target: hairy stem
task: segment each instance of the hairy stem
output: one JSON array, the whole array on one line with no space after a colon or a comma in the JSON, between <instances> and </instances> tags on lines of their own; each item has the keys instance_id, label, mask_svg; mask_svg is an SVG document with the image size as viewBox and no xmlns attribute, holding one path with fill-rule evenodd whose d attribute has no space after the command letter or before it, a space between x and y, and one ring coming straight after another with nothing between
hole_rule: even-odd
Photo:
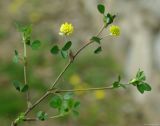
<instances>
[{"instance_id":1,"label":"hairy stem","mask_svg":"<svg viewBox=\"0 0 160 126\"><path fill-rule=\"evenodd\" d=\"M24 59L24 84L27 85L28 85L27 78L27 50L25 41L23 41L24 51L23 57ZM26 93L26 98L27 96L26 100L27 98L27 106L29 109L30 105L30 101L29 94L29 89Z\"/></svg>"}]
</instances>

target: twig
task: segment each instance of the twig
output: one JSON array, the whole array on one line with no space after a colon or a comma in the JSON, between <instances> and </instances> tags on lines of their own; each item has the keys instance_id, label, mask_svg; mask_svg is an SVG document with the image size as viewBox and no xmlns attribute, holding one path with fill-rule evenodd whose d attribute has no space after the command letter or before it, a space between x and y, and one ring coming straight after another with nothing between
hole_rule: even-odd
<instances>
[{"instance_id":1,"label":"twig","mask_svg":"<svg viewBox=\"0 0 160 126\"><path fill-rule=\"evenodd\" d=\"M86 91L90 91L101 90L114 89L114 86L113 85L109 85L111 86L101 87L90 88L82 89L58 89L60 90L56 89L58 90L54 92L54 94L57 93L69 92L73 92ZM131 83L127 84L122 84L125 86L131 85L129 84ZM120 85L119 87L121 87ZM118 87L117 86L117 88L118 88Z\"/></svg>"},{"instance_id":2,"label":"twig","mask_svg":"<svg viewBox=\"0 0 160 126\"><path fill-rule=\"evenodd\" d=\"M34 108L40 103L47 97L50 95L52 90L54 90L54 86L55 87L57 83L65 72L66 72L69 67L73 62L76 57L77 57L79 53L89 45L94 42L90 40L88 43L83 46L77 51L73 57L72 61L71 58L65 67L62 71L58 76L51 86L49 90L39 99L31 106L28 108L27 109L25 112L25 116ZM98 37L102 32L104 30L105 26L103 26L97 34L96 36ZM14 122L16 121L13 121L11 126L16 126L18 125ZM26 52L23 53L26 54ZM24 47L26 47L25 45ZM25 74L24 75L25 77Z\"/></svg>"},{"instance_id":3,"label":"twig","mask_svg":"<svg viewBox=\"0 0 160 126\"><path fill-rule=\"evenodd\" d=\"M100 90L111 89L115 88L112 86L107 86L109 87L104 87L92 88L80 89L76 89L62 90L57 90L56 93L69 92L74 92L85 91L89 91Z\"/></svg>"}]
</instances>

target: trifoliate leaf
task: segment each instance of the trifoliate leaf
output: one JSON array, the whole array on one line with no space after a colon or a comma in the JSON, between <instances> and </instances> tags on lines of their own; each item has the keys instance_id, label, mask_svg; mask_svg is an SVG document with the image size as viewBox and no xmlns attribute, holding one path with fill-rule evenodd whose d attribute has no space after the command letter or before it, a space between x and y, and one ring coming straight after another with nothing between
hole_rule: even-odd
<instances>
[{"instance_id":1,"label":"trifoliate leaf","mask_svg":"<svg viewBox=\"0 0 160 126\"><path fill-rule=\"evenodd\" d=\"M54 95L56 96L53 96L50 102L51 103L49 103L52 108L60 108L62 104L62 102L63 102L61 97L58 95Z\"/></svg>"},{"instance_id":2,"label":"trifoliate leaf","mask_svg":"<svg viewBox=\"0 0 160 126\"><path fill-rule=\"evenodd\" d=\"M139 69L136 75L136 79L139 81L145 81L146 79L144 72L145 71L142 71Z\"/></svg>"},{"instance_id":3,"label":"trifoliate leaf","mask_svg":"<svg viewBox=\"0 0 160 126\"><path fill-rule=\"evenodd\" d=\"M129 83L135 86L136 86L140 84L146 80L146 76L145 76L144 72L139 69L137 73L135 78L131 79L131 81Z\"/></svg>"},{"instance_id":4,"label":"trifoliate leaf","mask_svg":"<svg viewBox=\"0 0 160 126\"><path fill-rule=\"evenodd\" d=\"M31 47L33 50L36 50L40 48L41 44L42 43L38 40L36 40L32 42Z\"/></svg>"},{"instance_id":5,"label":"trifoliate leaf","mask_svg":"<svg viewBox=\"0 0 160 126\"><path fill-rule=\"evenodd\" d=\"M80 103L80 102L74 100L73 97L73 93L69 92L69 93L64 94L62 101L62 103L60 107L61 108L58 108L60 115L62 115L63 116L68 114L74 111L77 111L78 107L79 109Z\"/></svg>"},{"instance_id":6,"label":"trifoliate leaf","mask_svg":"<svg viewBox=\"0 0 160 126\"><path fill-rule=\"evenodd\" d=\"M115 88L119 88L120 87L119 82L118 83L117 81L113 83L113 87Z\"/></svg>"},{"instance_id":7,"label":"trifoliate leaf","mask_svg":"<svg viewBox=\"0 0 160 126\"><path fill-rule=\"evenodd\" d=\"M102 50L101 46L100 48L99 46L94 52L95 54L99 54Z\"/></svg>"},{"instance_id":8,"label":"trifoliate leaf","mask_svg":"<svg viewBox=\"0 0 160 126\"><path fill-rule=\"evenodd\" d=\"M48 120L48 114L42 111L39 111L37 114L37 118L42 121L46 120L47 118Z\"/></svg>"},{"instance_id":9,"label":"trifoliate leaf","mask_svg":"<svg viewBox=\"0 0 160 126\"><path fill-rule=\"evenodd\" d=\"M22 31L24 35L25 38L30 38L31 37L32 29L32 25L26 25L22 27Z\"/></svg>"},{"instance_id":10,"label":"trifoliate leaf","mask_svg":"<svg viewBox=\"0 0 160 126\"><path fill-rule=\"evenodd\" d=\"M138 88L139 92L143 94L145 91L151 91L151 86L146 83L142 82L141 84L137 85L137 90Z\"/></svg>"},{"instance_id":11,"label":"trifoliate leaf","mask_svg":"<svg viewBox=\"0 0 160 126\"><path fill-rule=\"evenodd\" d=\"M68 51L66 50L70 49L71 45L72 47L72 43L73 42L69 41L63 46L62 50L64 51Z\"/></svg>"},{"instance_id":12,"label":"trifoliate leaf","mask_svg":"<svg viewBox=\"0 0 160 126\"><path fill-rule=\"evenodd\" d=\"M56 44L55 47L54 45L50 51L52 54L58 54L60 50L58 46Z\"/></svg>"},{"instance_id":13,"label":"trifoliate leaf","mask_svg":"<svg viewBox=\"0 0 160 126\"><path fill-rule=\"evenodd\" d=\"M107 26L110 24L112 24L116 16L117 15L111 15L109 12L106 16L105 14L103 19L104 21L104 22L106 25Z\"/></svg>"},{"instance_id":14,"label":"trifoliate leaf","mask_svg":"<svg viewBox=\"0 0 160 126\"><path fill-rule=\"evenodd\" d=\"M28 45L30 45L31 36L32 30L32 25L21 25L20 23L16 23L16 26L20 33L21 32L22 33L22 37L24 42Z\"/></svg>"},{"instance_id":15,"label":"trifoliate leaf","mask_svg":"<svg viewBox=\"0 0 160 126\"><path fill-rule=\"evenodd\" d=\"M102 4L98 4L97 7L98 11L102 14L104 14L105 10L105 6Z\"/></svg>"}]
</instances>

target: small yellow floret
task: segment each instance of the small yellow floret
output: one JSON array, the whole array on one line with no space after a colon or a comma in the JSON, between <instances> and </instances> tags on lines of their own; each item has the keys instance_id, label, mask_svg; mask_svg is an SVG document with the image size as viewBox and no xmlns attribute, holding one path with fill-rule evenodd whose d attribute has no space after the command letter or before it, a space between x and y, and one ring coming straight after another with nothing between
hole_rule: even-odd
<instances>
[{"instance_id":1,"label":"small yellow floret","mask_svg":"<svg viewBox=\"0 0 160 126\"><path fill-rule=\"evenodd\" d=\"M98 90L94 92L95 96L95 97L97 100L101 100L105 98L105 91L103 90Z\"/></svg>"},{"instance_id":2,"label":"small yellow floret","mask_svg":"<svg viewBox=\"0 0 160 126\"><path fill-rule=\"evenodd\" d=\"M73 33L74 29L72 24L71 23L67 23L67 22L63 24L62 24L60 28L60 33L58 34L63 35L69 35Z\"/></svg>"},{"instance_id":3,"label":"small yellow floret","mask_svg":"<svg viewBox=\"0 0 160 126\"><path fill-rule=\"evenodd\" d=\"M120 27L118 26L113 25L111 26L110 26L109 30L111 35L115 36L119 36L120 34Z\"/></svg>"}]
</instances>

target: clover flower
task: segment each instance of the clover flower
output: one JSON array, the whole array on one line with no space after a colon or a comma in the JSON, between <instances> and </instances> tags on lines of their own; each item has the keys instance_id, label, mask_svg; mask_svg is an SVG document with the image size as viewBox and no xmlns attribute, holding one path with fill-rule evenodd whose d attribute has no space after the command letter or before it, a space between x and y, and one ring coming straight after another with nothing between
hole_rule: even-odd
<instances>
[{"instance_id":1,"label":"clover flower","mask_svg":"<svg viewBox=\"0 0 160 126\"><path fill-rule=\"evenodd\" d=\"M120 27L115 25L111 25L113 26L110 26L109 31L110 31L110 35L115 36L119 36L120 34Z\"/></svg>"},{"instance_id":2,"label":"clover flower","mask_svg":"<svg viewBox=\"0 0 160 126\"><path fill-rule=\"evenodd\" d=\"M61 25L60 29L60 33L58 34L63 35L69 35L73 33L74 29L73 25L71 23L65 22L65 23Z\"/></svg>"}]
</instances>

